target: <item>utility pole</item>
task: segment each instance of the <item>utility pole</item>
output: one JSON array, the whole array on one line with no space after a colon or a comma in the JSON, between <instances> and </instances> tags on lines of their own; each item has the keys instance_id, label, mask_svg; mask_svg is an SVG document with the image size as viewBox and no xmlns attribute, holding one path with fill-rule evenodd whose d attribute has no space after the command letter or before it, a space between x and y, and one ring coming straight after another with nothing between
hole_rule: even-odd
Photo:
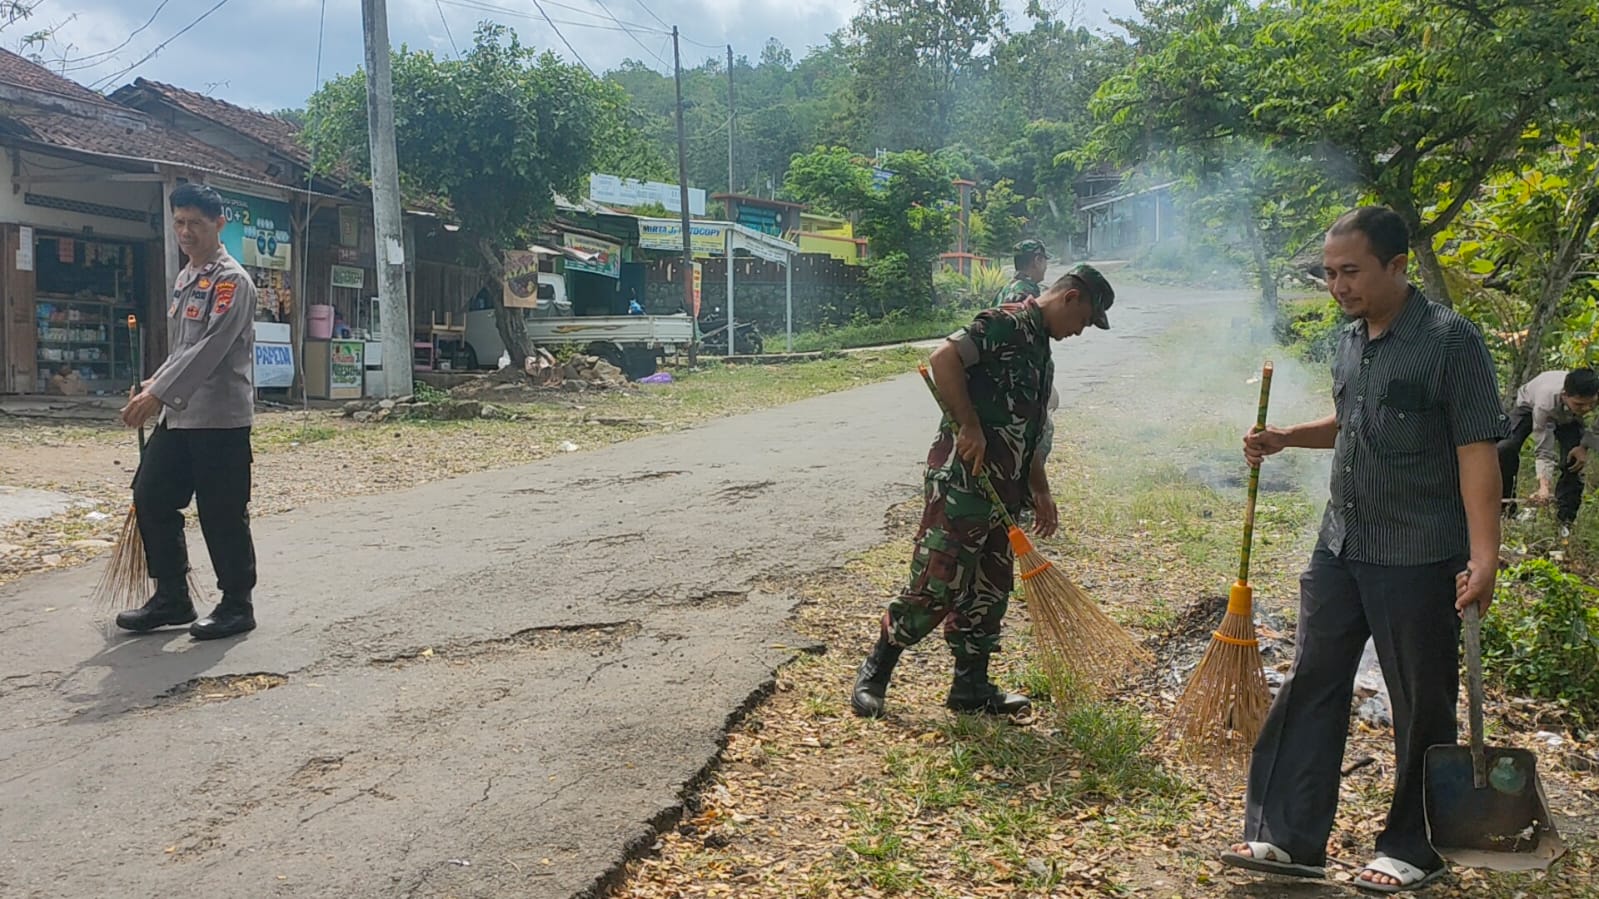
<instances>
[{"instance_id":1,"label":"utility pole","mask_svg":"<svg viewBox=\"0 0 1599 899\"><path fill-rule=\"evenodd\" d=\"M405 258L392 91L391 62L385 0L362 0L374 215L378 290L381 315L381 343L383 350L384 393L391 398L408 395L413 391L412 346L412 324L405 279Z\"/></svg>"},{"instance_id":2,"label":"utility pole","mask_svg":"<svg viewBox=\"0 0 1599 899\"><path fill-rule=\"evenodd\" d=\"M674 25L672 31L674 62L674 78L676 93L676 119L679 185L680 191L680 216L683 244L683 282L684 300L683 305L693 323L693 340L690 345L690 366L696 364L698 339L697 317L693 302L693 259L689 196L686 166L686 142L678 28Z\"/></svg>"},{"instance_id":3,"label":"utility pole","mask_svg":"<svg viewBox=\"0 0 1599 899\"><path fill-rule=\"evenodd\" d=\"M727 47L728 108L728 194L736 192L735 179L734 146L736 122L733 71L734 59L730 43Z\"/></svg>"}]
</instances>

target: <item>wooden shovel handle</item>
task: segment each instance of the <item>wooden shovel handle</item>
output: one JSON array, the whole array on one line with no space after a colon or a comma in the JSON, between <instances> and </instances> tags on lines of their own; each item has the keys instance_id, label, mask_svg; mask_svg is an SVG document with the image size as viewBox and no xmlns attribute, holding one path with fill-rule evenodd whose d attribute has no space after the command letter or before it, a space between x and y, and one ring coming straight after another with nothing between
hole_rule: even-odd
<instances>
[{"instance_id":1,"label":"wooden shovel handle","mask_svg":"<svg viewBox=\"0 0 1599 899\"><path fill-rule=\"evenodd\" d=\"M1481 652L1481 632L1480 613L1477 603L1471 603L1463 612L1467 678L1469 701L1470 748L1472 760L1474 785L1476 789L1484 789L1487 785L1487 778L1484 743L1483 706L1483 682Z\"/></svg>"}]
</instances>

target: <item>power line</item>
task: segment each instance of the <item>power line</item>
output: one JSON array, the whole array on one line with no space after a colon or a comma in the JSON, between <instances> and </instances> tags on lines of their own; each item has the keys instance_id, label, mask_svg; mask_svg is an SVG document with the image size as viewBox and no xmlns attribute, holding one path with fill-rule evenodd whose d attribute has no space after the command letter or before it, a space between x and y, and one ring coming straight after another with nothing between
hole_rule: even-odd
<instances>
[{"instance_id":1,"label":"power line","mask_svg":"<svg viewBox=\"0 0 1599 899\"><path fill-rule=\"evenodd\" d=\"M435 4L448 39L457 58L461 55L452 33L441 2L435 0Z\"/></svg>"},{"instance_id":2,"label":"power line","mask_svg":"<svg viewBox=\"0 0 1599 899\"><path fill-rule=\"evenodd\" d=\"M89 54L79 58L63 61L62 72L80 71L98 64L113 56L118 52L127 47L137 35L148 29L171 0L161 0L148 19L136 29L121 43L114 47L107 50Z\"/></svg>"},{"instance_id":3,"label":"power line","mask_svg":"<svg viewBox=\"0 0 1599 899\"><path fill-rule=\"evenodd\" d=\"M614 22L620 26L622 22L614 16L601 0L593 0L594 3ZM627 33L632 40L647 52L653 53L638 37L629 30ZM663 66L667 64L664 58L655 53L657 59Z\"/></svg>"},{"instance_id":4,"label":"power line","mask_svg":"<svg viewBox=\"0 0 1599 899\"><path fill-rule=\"evenodd\" d=\"M646 5L642 0L634 0L644 11L661 24L663 28L670 29L671 26Z\"/></svg>"},{"instance_id":5,"label":"power line","mask_svg":"<svg viewBox=\"0 0 1599 899\"><path fill-rule=\"evenodd\" d=\"M92 89L99 90L129 73L154 57L163 49L227 4L230 0L219 0L216 4L187 25L158 45L143 57L131 65L104 78L98 80L91 85Z\"/></svg>"},{"instance_id":6,"label":"power line","mask_svg":"<svg viewBox=\"0 0 1599 899\"><path fill-rule=\"evenodd\" d=\"M661 34L661 32L639 26L616 25L551 18L541 9L539 15L476 0L439 0L441 2L458 7L536 21L544 21L554 25L558 24L574 27L581 27L605 31L650 34ZM599 19L599 13L584 12Z\"/></svg>"},{"instance_id":7,"label":"power line","mask_svg":"<svg viewBox=\"0 0 1599 899\"><path fill-rule=\"evenodd\" d=\"M545 10L540 0L531 0L534 4L546 21L555 32L557 36L572 54L575 59L598 80L599 76L594 71L582 58L549 16Z\"/></svg>"}]
</instances>

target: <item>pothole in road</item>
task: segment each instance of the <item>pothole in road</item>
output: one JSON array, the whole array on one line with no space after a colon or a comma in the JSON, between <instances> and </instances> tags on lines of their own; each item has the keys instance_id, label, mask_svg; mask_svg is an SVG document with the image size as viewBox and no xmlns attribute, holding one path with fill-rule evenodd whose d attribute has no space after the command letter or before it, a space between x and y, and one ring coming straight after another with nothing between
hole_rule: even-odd
<instances>
[{"instance_id":1,"label":"pothole in road","mask_svg":"<svg viewBox=\"0 0 1599 899\"><path fill-rule=\"evenodd\" d=\"M287 676L274 673L252 673L248 674L195 678L173 687L157 697L158 702L165 705L190 705L226 701L253 695L284 685L288 680Z\"/></svg>"},{"instance_id":2,"label":"pothole in road","mask_svg":"<svg viewBox=\"0 0 1599 899\"><path fill-rule=\"evenodd\" d=\"M449 642L434 646L420 647L392 655L372 658L369 664L375 667L400 668L439 661L454 664L465 664L519 653L558 650L600 652L614 650L625 641L638 635L643 630L639 621L631 619L623 621L531 628L519 631L507 637L470 641Z\"/></svg>"}]
</instances>

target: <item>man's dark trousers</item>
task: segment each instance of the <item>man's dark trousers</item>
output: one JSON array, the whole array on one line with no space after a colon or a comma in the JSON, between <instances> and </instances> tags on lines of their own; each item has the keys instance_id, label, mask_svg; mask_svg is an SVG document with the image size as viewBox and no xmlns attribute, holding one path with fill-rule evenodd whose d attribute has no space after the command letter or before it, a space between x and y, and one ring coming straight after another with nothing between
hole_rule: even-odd
<instances>
[{"instance_id":1,"label":"man's dark trousers","mask_svg":"<svg viewBox=\"0 0 1599 899\"><path fill-rule=\"evenodd\" d=\"M1392 700L1397 762L1395 793L1386 828L1376 841L1377 852L1429 870L1443 864L1427 840L1423 800L1424 751L1432 745L1456 743L1459 621L1455 609L1455 575L1466 567L1461 560L1418 566L1381 566L1343 560L1319 544L1302 579L1296 653L1291 672L1276 697L1253 753L1246 800L1246 840L1274 843L1300 864L1323 865L1338 802L1342 756L1349 724L1354 682L1366 639L1372 636Z\"/></svg>"},{"instance_id":2,"label":"man's dark trousers","mask_svg":"<svg viewBox=\"0 0 1599 899\"><path fill-rule=\"evenodd\" d=\"M1555 488L1556 511L1559 521L1570 524L1575 519L1583 499L1584 483L1582 472L1570 468L1570 453L1581 441L1584 427L1580 421L1572 421L1554 428L1559 457L1559 476ZM1518 406L1509 413L1509 435L1497 444L1502 476L1503 499L1512 500L1516 498L1516 482L1521 464L1521 449L1532 432L1533 411L1527 406ZM1511 504L1505 508L1512 515L1515 510L1515 505Z\"/></svg>"},{"instance_id":3,"label":"man's dark trousers","mask_svg":"<svg viewBox=\"0 0 1599 899\"><path fill-rule=\"evenodd\" d=\"M217 576L219 589L226 595L248 594L256 585L256 562L248 515L251 486L251 429L170 429L160 423L150 435L134 483L134 504L151 578L182 583L189 569L182 510L194 500L205 542Z\"/></svg>"}]
</instances>

